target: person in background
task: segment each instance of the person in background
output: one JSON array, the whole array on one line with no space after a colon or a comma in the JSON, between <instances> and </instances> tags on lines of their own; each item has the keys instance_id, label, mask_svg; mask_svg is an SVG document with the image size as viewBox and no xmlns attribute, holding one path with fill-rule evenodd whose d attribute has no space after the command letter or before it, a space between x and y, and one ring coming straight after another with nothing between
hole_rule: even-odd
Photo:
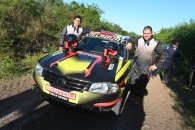
<instances>
[{"instance_id":1,"label":"person in background","mask_svg":"<svg viewBox=\"0 0 195 130\"><path fill-rule=\"evenodd\" d=\"M132 49L134 44L136 51L136 56L137 58L130 72L131 78L130 84L131 85L127 86L127 91L131 91L130 97L133 102L133 103L138 104L141 100L143 98L146 87L149 81L149 73L154 70L161 66L161 64L162 63L158 62L162 55L166 55L165 52L165 50L162 45L159 41L153 38L153 32L152 27L148 26L145 26L143 30L143 36L136 38L130 38L126 46L127 49ZM156 58L157 56L155 55L158 55L159 58L158 59Z\"/></svg>"},{"instance_id":2,"label":"person in background","mask_svg":"<svg viewBox=\"0 0 195 130\"><path fill-rule=\"evenodd\" d=\"M170 76L171 73L173 69L174 63L175 60L180 56L180 52L178 48L179 46L179 42L175 40L173 40L170 45L171 46L167 46L167 52L168 56L163 66L163 70L162 68L163 71L160 71L161 82L166 84L167 83L168 83Z\"/></svg>"}]
</instances>

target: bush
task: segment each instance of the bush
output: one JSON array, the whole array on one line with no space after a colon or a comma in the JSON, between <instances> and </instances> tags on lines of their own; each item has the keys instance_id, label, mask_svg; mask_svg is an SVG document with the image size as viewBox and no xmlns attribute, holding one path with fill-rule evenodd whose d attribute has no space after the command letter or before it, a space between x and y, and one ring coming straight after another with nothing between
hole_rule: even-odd
<instances>
[{"instance_id":1,"label":"bush","mask_svg":"<svg viewBox=\"0 0 195 130\"><path fill-rule=\"evenodd\" d=\"M20 65L13 60L10 56L6 56L2 61L1 59L0 66L0 71L1 69L0 74L0 78L9 78L7 77L11 78L16 75L19 75L21 71Z\"/></svg>"}]
</instances>

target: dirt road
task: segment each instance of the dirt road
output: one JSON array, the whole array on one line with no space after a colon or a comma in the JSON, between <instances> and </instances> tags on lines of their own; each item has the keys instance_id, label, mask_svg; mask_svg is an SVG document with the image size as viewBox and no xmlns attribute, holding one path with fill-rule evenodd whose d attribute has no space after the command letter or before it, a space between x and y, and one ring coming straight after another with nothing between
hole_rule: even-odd
<instances>
[{"instance_id":1,"label":"dirt road","mask_svg":"<svg viewBox=\"0 0 195 130\"><path fill-rule=\"evenodd\" d=\"M157 77L155 78L150 80L150 82L148 86L148 94L144 99L144 108L145 114L146 114L144 123L143 130L147 129L154 130L158 128L158 129L167 130L184 130L191 129L185 125L182 116L174 109L175 107L175 103L176 103L174 99L175 95L166 85L161 83L159 77Z\"/></svg>"},{"instance_id":2,"label":"dirt road","mask_svg":"<svg viewBox=\"0 0 195 130\"><path fill-rule=\"evenodd\" d=\"M31 75L23 77L19 79L14 79L10 81L5 81L1 80L0 91L0 126L1 130L27 130L25 129L32 130L55 130L60 130L64 129L69 130L121 130L193 130L185 124L183 118L175 109L174 93L170 89L160 82L159 76L150 80L147 88L148 90L148 95L145 96L143 102L138 105L133 105L129 100L127 103L121 116L117 118L107 113L100 114L96 114L85 111L72 110L47 103L47 102L42 100L36 95L35 91L32 86L32 80Z\"/></svg>"}]
</instances>

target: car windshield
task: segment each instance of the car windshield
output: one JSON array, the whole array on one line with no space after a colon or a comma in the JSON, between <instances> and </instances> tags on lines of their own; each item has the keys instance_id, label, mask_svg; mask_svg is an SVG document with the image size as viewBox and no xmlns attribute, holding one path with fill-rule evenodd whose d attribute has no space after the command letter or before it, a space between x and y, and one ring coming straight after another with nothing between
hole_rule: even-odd
<instances>
[{"instance_id":1,"label":"car windshield","mask_svg":"<svg viewBox=\"0 0 195 130\"><path fill-rule=\"evenodd\" d=\"M80 48L84 51L91 53L95 53L99 55L102 55L104 50L105 45L111 40L107 39L103 39L94 37L84 37L80 40L79 44L79 48ZM125 55L124 50L125 52L124 44L116 42L118 44L119 56L124 57L124 53Z\"/></svg>"}]
</instances>

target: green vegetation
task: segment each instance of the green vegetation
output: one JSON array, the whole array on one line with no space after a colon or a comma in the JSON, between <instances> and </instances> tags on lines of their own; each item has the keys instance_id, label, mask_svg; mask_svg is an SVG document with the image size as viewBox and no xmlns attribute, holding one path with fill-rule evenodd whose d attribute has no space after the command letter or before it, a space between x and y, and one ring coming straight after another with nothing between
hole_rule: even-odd
<instances>
[{"instance_id":1,"label":"green vegetation","mask_svg":"<svg viewBox=\"0 0 195 130\"><path fill-rule=\"evenodd\" d=\"M156 35L157 39L164 43L169 43L173 40L175 39L179 41L180 45L180 49L182 52L182 57L185 63L187 62L187 64L193 64L191 63L195 62L195 29L195 22L192 20L188 21L190 22L181 23L183 24L178 24L177 26L165 29L161 29L159 33L157 34Z\"/></svg>"},{"instance_id":2,"label":"green vegetation","mask_svg":"<svg viewBox=\"0 0 195 130\"><path fill-rule=\"evenodd\" d=\"M195 90L190 88L191 87L187 86L187 81L186 68L191 65L195 63L195 22L192 20L189 21L178 25L174 27L164 29L161 29L159 33L155 35L155 37L164 43L169 43L173 40L175 39L179 41L180 45L179 47L181 51L182 55L181 56L175 65L176 71L175 73L174 71L174 78L173 83L168 86L177 94L177 95L176 99L178 104L178 106L176 106L176 110L178 110L185 118L187 123L195 127L195 99ZM180 109L177 108L182 108L182 112Z\"/></svg>"},{"instance_id":3,"label":"green vegetation","mask_svg":"<svg viewBox=\"0 0 195 130\"><path fill-rule=\"evenodd\" d=\"M38 54L30 56L30 55L25 58L21 60L20 61L20 62L15 61L13 57L7 56L6 56L1 59L0 60L1 60L0 65L0 78L5 79L10 79L16 76L20 76L24 74L31 73L32 73L34 68L37 63L38 60L42 57L48 54L44 53L38 53Z\"/></svg>"},{"instance_id":4,"label":"green vegetation","mask_svg":"<svg viewBox=\"0 0 195 130\"><path fill-rule=\"evenodd\" d=\"M1 0L0 9L0 57L1 61L0 63L1 67L0 78L7 77L15 75L19 75L23 73L28 72L28 68L34 67L35 63L37 63L32 60L28 60L33 57L37 57L38 54L41 53L44 48L55 51L59 48L58 47L59 37L62 30L65 25L72 23L74 16L78 14L83 17L83 21L82 25L91 29L95 31L106 30L126 35L128 35L128 32L123 30L119 25L110 23L106 21L100 21L101 15L104 12L95 5L89 5L79 4L73 1L72 3L68 4L63 3L63 0L7 0ZM28 65L23 63L25 61L29 61Z\"/></svg>"}]
</instances>

